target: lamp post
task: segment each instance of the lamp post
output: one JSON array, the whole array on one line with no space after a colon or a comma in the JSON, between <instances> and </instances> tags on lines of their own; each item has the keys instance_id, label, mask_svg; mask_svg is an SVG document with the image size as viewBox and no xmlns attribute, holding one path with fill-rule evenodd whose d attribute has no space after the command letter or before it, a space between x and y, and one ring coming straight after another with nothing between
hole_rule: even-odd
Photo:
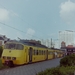
<instances>
[{"instance_id":1,"label":"lamp post","mask_svg":"<svg viewBox=\"0 0 75 75\"><path fill-rule=\"evenodd\" d=\"M51 37L51 48L55 48L55 41L60 40L58 39L52 39ZM54 42L53 43L53 41L54 41Z\"/></svg>"},{"instance_id":2,"label":"lamp post","mask_svg":"<svg viewBox=\"0 0 75 75\"><path fill-rule=\"evenodd\" d=\"M60 39L54 39L54 49L56 45L56 41ZM58 42L57 44L59 45Z\"/></svg>"}]
</instances>

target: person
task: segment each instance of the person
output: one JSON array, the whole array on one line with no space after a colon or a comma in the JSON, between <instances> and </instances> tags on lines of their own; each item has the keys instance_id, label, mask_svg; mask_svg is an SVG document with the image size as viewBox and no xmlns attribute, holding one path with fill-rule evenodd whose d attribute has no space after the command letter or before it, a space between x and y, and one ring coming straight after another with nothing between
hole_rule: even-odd
<instances>
[{"instance_id":1,"label":"person","mask_svg":"<svg viewBox=\"0 0 75 75\"><path fill-rule=\"evenodd\" d=\"M57 52L55 52L55 58L57 58Z\"/></svg>"}]
</instances>

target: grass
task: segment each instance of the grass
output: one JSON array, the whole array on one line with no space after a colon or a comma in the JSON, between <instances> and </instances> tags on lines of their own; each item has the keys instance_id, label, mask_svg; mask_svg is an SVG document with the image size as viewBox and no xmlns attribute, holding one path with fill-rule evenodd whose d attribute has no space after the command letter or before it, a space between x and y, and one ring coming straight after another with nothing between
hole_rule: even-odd
<instances>
[{"instance_id":1,"label":"grass","mask_svg":"<svg viewBox=\"0 0 75 75\"><path fill-rule=\"evenodd\" d=\"M75 70L75 66L66 66L68 67L61 66L63 67L57 66L59 67L55 67L53 68L47 69L44 71L40 72L37 74L35 75L74 75Z\"/></svg>"},{"instance_id":2,"label":"grass","mask_svg":"<svg viewBox=\"0 0 75 75\"><path fill-rule=\"evenodd\" d=\"M0 70L3 66L0 58Z\"/></svg>"},{"instance_id":3,"label":"grass","mask_svg":"<svg viewBox=\"0 0 75 75\"><path fill-rule=\"evenodd\" d=\"M3 69L8 68L8 67L3 65L1 59L0 60L0 70Z\"/></svg>"}]
</instances>

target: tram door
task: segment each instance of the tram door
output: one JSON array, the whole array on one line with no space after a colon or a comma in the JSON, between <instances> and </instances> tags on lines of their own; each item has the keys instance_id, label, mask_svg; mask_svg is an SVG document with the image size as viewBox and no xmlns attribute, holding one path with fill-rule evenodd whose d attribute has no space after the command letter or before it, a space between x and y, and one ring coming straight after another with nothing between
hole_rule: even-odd
<instances>
[{"instance_id":1,"label":"tram door","mask_svg":"<svg viewBox=\"0 0 75 75\"><path fill-rule=\"evenodd\" d=\"M48 49L46 52L46 61L48 58Z\"/></svg>"},{"instance_id":2,"label":"tram door","mask_svg":"<svg viewBox=\"0 0 75 75\"><path fill-rule=\"evenodd\" d=\"M32 50L33 50L30 46L29 53L29 63L33 62L32 61Z\"/></svg>"}]
</instances>

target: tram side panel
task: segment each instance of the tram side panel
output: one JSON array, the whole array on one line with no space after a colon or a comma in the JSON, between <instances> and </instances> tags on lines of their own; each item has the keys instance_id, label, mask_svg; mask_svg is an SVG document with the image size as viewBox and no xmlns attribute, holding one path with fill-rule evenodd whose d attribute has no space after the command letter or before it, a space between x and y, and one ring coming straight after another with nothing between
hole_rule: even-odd
<instances>
[{"instance_id":1,"label":"tram side panel","mask_svg":"<svg viewBox=\"0 0 75 75\"><path fill-rule=\"evenodd\" d=\"M49 50L48 53L48 59L53 59L54 55L52 50Z\"/></svg>"},{"instance_id":2,"label":"tram side panel","mask_svg":"<svg viewBox=\"0 0 75 75\"><path fill-rule=\"evenodd\" d=\"M33 51L33 61L31 62L35 62L42 61L46 58L44 58L45 56L45 50L42 48L34 48Z\"/></svg>"}]
</instances>

